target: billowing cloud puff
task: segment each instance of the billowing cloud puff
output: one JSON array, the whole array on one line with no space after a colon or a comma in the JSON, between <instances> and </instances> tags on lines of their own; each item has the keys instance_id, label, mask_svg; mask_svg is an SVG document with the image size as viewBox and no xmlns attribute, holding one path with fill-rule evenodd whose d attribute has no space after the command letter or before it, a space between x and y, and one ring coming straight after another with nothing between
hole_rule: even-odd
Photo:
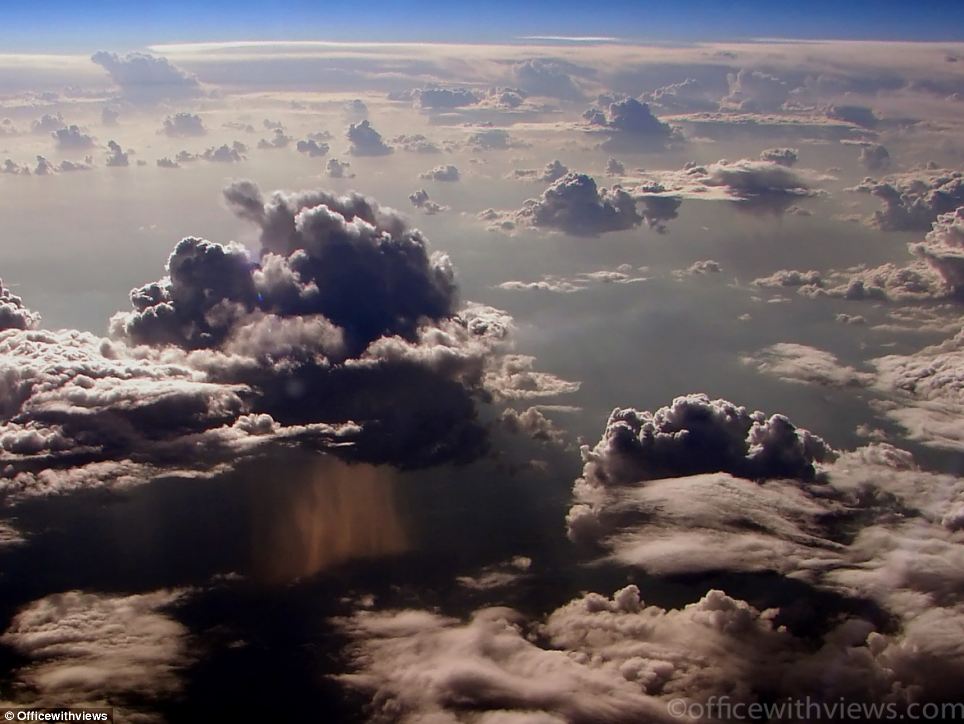
<instances>
[{"instance_id":1,"label":"billowing cloud puff","mask_svg":"<svg viewBox=\"0 0 964 724\"><path fill-rule=\"evenodd\" d=\"M206 131L202 118L196 114L185 112L179 112L168 116L164 119L161 132L170 137L193 137L205 135Z\"/></svg>"},{"instance_id":2,"label":"billowing cloud puff","mask_svg":"<svg viewBox=\"0 0 964 724\"><path fill-rule=\"evenodd\" d=\"M790 167L796 164L798 160L798 150L794 148L781 147L779 148L770 148L761 152L760 159L765 161L769 161Z\"/></svg>"},{"instance_id":3,"label":"billowing cloud puff","mask_svg":"<svg viewBox=\"0 0 964 724\"><path fill-rule=\"evenodd\" d=\"M206 149L199 157L207 161L218 163L238 163L245 160L245 154L247 151L247 146L241 142L235 141L230 145L224 144ZM193 154L187 154L184 158L180 153L177 160L193 160Z\"/></svg>"},{"instance_id":4,"label":"billowing cloud puff","mask_svg":"<svg viewBox=\"0 0 964 724\"><path fill-rule=\"evenodd\" d=\"M125 167L129 165L129 152L125 152L117 142L110 140L107 146L108 152L106 158L105 165L109 167Z\"/></svg>"},{"instance_id":5,"label":"billowing cloud puff","mask_svg":"<svg viewBox=\"0 0 964 724\"><path fill-rule=\"evenodd\" d=\"M275 128L270 139L261 139L258 143L258 148L264 150L273 150L286 148L294 139L290 136L286 134L283 128Z\"/></svg>"},{"instance_id":6,"label":"billowing cloud puff","mask_svg":"<svg viewBox=\"0 0 964 724\"><path fill-rule=\"evenodd\" d=\"M890 154L885 146L878 144L867 144L861 150L858 159L863 166L870 171L880 171L886 168L890 162Z\"/></svg>"},{"instance_id":7,"label":"billowing cloud puff","mask_svg":"<svg viewBox=\"0 0 964 724\"><path fill-rule=\"evenodd\" d=\"M887 176L878 180L867 178L850 190L872 195L883 202L883 207L874 213L870 223L883 230L927 230L938 215L955 211L960 206L964 206L964 174L958 171L948 171L937 169L926 169Z\"/></svg>"},{"instance_id":8,"label":"billowing cloud puff","mask_svg":"<svg viewBox=\"0 0 964 724\"><path fill-rule=\"evenodd\" d=\"M332 158L326 163L326 175L331 178L343 178L353 176L348 170L350 167L350 162L342 161Z\"/></svg>"},{"instance_id":9,"label":"billowing cloud puff","mask_svg":"<svg viewBox=\"0 0 964 724\"><path fill-rule=\"evenodd\" d=\"M22 299L3 286L2 280L0 280L0 331L10 329L32 329L39 324L40 318L38 314L26 308Z\"/></svg>"},{"instance_id":10,"label":"billowing cloud puff","mask_svg":"<svg viewBox=\"0 0 964 724\"><path fill-rule=\"evenodd\" d=\"M391 146L399 148L407 152L420 153L440 153L441 149L437 144L422 134L402 134L391 138Z\"/></svg>"},{"instance_id":11,"label":"billowing cloud puff","mask_svg":"<svg viewBox=\"0 0 964 724\"><path fill-rule=\"evenodd\" d=\"M534 58L517 63L513 68L513 82L525 91L533 95L551 97L566 100L581 100L585 95L570 75L571 68L560 61Z\"/></svg>"},{"instance_id":12,"label":"billowing cloud puff","mask_svg":"<svg viewBox=\"0 0 964 724\"><path fill-rule=\"evenodd\" d=\"M33 133L45 135L53 133L66 127L66 123L60 113L55 114L43 114L39 119L35 120L31 123L31 130Z\"/></svg>"},{"instance_id":13,"label":"billowing cloud puff","mask_svg":"<svg viewBox=\"0 0 964 724\"><path fill-rule=\"evenodd\" d=\"M70 125L52 132L52 135L59 149L68 150L85 149L90 148L94 145L95 139L76 125Z\"/></svg>"},{"instance_id":14,"label":"billowing cloud puff","mask_svg":"<svg viewBox=\"0 0 964 724\"><path fill-rule=\"evenodd\" d=\"M744 68L737 73L728 75L729 94L721 101L721 105L743 111L755 112L779 110L786 101L791 88L781 79L763 72Z\"/></svg>"},{"instance_id":15,"label":"billowing cloud puff","mask_svg":"<svg viewBox=\"0 0 964 724\"><path fill-rule=\"evenodd\" d=\"M454 182L460 180L460 173L457 167L448 163L447 165L441 165L420 174L419 177L423 179L444 182Z\"/></svg>"},{"instance_id":16,"label":"billowing cloud puff","mask_svg":"<svg viewBox=\"0 0 964 724\"><path fill-rule=\"evenodd\" d=\"M938 216L923 242L911 245L911 251L924 260L939 274L950 294L964 298L964 204L953 212Z\"/></svg>"},{"instance_id":17,"label":"billowing cloud puff","mask_svg":"<svg viewBox=\"0 0 964 724\"><path fill-rule=\"evenodd\" d=\"M357 124L350 124L346 132L346 136L350 144L349 153L356 156L380 156L392 153L393 149L384 142L381 135L373 128L367 119Z\"/></svg>"},{"instance_id":18,"label":"billowing cloud puff","mask_svg":"<svg viewBox=\"0 0 964 724\"><path fill-rule=\"evenodd\" d=\"M618 408L611 414L602 437L595 447L584 449L585 468L583 484L590 486L618 486L652 479L721 471L753 478L791 477L811 481L815 475L814 462L833 458L833 451L821 438L795 426L784 416L753 412L725 400L710 400L706 395L693 394L675 398L672 404L652 412Z\"/></svg>"},{"instance_id":19,"label":"billowing cloud puff","mask_svg":"<svg viewBox=\"0 0 964 724\"><path fill-rule=\"evenodd\" d=\"M500 150L514 148L521 148L528 147L529 144L513 137L506 130L493 128L479 131L473 133L468 137L466 144L469 148L480 151L483 150Z\"/></svg>"},{"instance_id":20,"label":"billowing cloud puff","mask_svg":"<svg viewBox=\"0 0 964 724\"><path fill-rule=\"evenodd\" d=\"M475 91L465 88L424 88L414 90L411 94L414 104L421 109L432 110L441 110L457 108L477 104L481 96Z\"/></svg>"},{"instance_id":21,"label":"billowing cloud puff","mask_svg":"<svg viewBox=\"0 0 964 724\"><path fill-rule=\"evenodd\" d=\"M439 204L431 200L428 192L424 189L419 189L409 195L409 199L414 206L420 209L429 215L433 215L448 209L448 207Z\"/></svg>"},{"instance_id":22,"label":"billowing cloud puff","mask_svg":"<svg viewBox=\"0 0 964 724\"><path fill-rule=\"evenodd\" d=\"M534 180L546 183L553 183L563 177L569 172L569 168L557 159L550 162L541 170L531 169L515 169L509 176L509 178Z\"/></svg>"},{"instance_id":23,"label":"billowing cloud puff","mask_svg":"<svg viewBox=\"0 0 964 724\"><path fill-rule=\"evenodd\" d=\"M603 149L616 150L631 150L643 147L661 146L680 135L669 124L662 122L653 115L648 105L633 98L627 98L610 103L606 112L592 107L583 114L590 130L605 130L610 138L602 144Z\"/></svg>"},{"instance_id":24,"label":"billowing cloud puff","mask_svg":"<svg viewBox=\"0 0 964 724\"><path fill-rule=\"evenodd\" d=\"M92 61L106 70L114 83L125 97L138 101L155 101L167 98L194 97L201 94L201 88L196 78L170 63L166 58L135 52L124 55L103 51L99 51L91 56Z\"/></svg>"},{"instance_id":25,"label":"billowing cloud puff","mask_svg":"<svg viewBox=\"0 0 964 724\"><path fill-rule=\"evenodd\" d=\"M520 210L505 216L514 224L550 229L580 236L593 236L607 232L631 229L647 221L658 223L662 218L654 212L658 210L645 205L637 205L637 200L633 195L619 187L599 189L594 179L589 175L570 172L548 187L539 198L527 200ZM674 216L678 200L671 210L670 217Z\"/></svg>"},{"instance_id":26,"label":"billowing cloud puff","mask_svg":"<svg viewBox=\"0 0 964 724\"><path fill-rule=\"evenodd\" d=\"M668 199L676 199L678 206L681 199L724 200L734 202L738 208L751 212L764 212L781 213L802 199L817 196L819 192L811 187L820 177L810 172L790 169L785 165L773 161L740 159L736 161L721 160L715 163L703 165L688 162L680 171L658 171L645 173L632 193L641 199L654 203Z\"/></svg>"},{"instance_id":27,"label":"billowing cloud puff","mask_svg":"<svg viewBox=\"0 0 964 724\"><path fill-rule=\"evenodd\" d=\"M428 254L424 238L417 230L409 229L399 215L356 193L341 197L323 192L276 194L266 201L251 182L238 182L225 189L226 199L239 216L257 223L262 229L261 241L264 255L277 255L286 260L285 285L269 285L259 290L266 308L286 312L286 304L293 304L299 313L319 313L345 329L351 339L364 344L385 333L411 336L421 319L440 319L453 313L455 290L453 272L446 256ZM275 263L275 258L265 256L264 260ZM353 269L358 277L346 274Z\"/></svg>"},{"instance_id":28,"label":"billowing cloud puff","mask_svg":"<svg viewBox=\"0 0 964 724\"><path fill-rule=\"evenodd\" d=\"M330 149L330 145L324 142L320 142L310 138L299 140L296 145L297 151L313 158L321 157L327 155Z\"/></svg>"}]
</instances>

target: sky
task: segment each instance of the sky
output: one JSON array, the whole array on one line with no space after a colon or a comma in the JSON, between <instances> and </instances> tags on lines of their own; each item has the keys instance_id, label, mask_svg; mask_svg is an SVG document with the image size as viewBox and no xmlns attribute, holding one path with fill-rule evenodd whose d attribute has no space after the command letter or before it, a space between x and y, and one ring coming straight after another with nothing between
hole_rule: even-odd
<instances>
[{"instance_id":1,"label":"sky","mask_svg":"<svg viewBox=\"0 0 964 724\"><path fill-rule=\"evenodd\" d=\"M417 4L168 4L51 4L0 9L0 527L0 707L110 706L121 723L306 720L415 724L602 724L740 719L713 705L805 702L885 706L894 718L955 718L964 678L964 127L964 41L958 4L818 3L797 7L760 3L487 4L480 6Z\"/></svg>"},{"instance_id":2,"label":"sky","mask_svg":"<svg viewBox=\"0 0 964 724\"><path fill-rule=\"evenodd\" d=\"M199 3L182 0L137 3L97 0L83 4L54 0L45 4L42 15L29 5L8 3L0 11L0 37L9 51L48 51L82 49L105 45L120 51L155 42L214 40L287 39L455 41L466 42L516 40L526 35L618 37L653 42L764 38L898 40L961 40L964 12L959 2L934 0L911 5L895 0L840 2L777 3L755 0L722 3L711 0L686 0L670 3L641 0L612 0L604 9L575 0L469 3L430 0L408 3L374 0L365 3L286 1L266 7L263 3L214 1Z\"/></svg>"}]
</instances>

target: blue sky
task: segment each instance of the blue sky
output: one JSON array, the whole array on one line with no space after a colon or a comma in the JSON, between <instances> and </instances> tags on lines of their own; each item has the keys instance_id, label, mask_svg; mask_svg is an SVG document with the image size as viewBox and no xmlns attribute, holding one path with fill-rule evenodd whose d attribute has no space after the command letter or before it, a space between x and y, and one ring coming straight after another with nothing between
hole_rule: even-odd
<instances>
[{"instance_id":1,"label":"blue sky","mask_svg":"<svg viewBox=\"0 0 964 724\"><path fill-rule=\"evenodd\" d=\"M410 2L368 0L329 2L290 0L275 3L238 0L139 2L112 0L50 0L42 3L4 2L0 8L0 41L7 50L89 50L95 47L132 48L164 41L255 39L418 40L496 41L527 35L608 35L656 41L735 39L756 37L948 40L964 38L964 1L950 0L915 3L880 0L785 2L766 0L651 2L647 0L609 0L597 3L584 0L489 1L466 3L425 0Z\"/></svg>"}]
</instances>

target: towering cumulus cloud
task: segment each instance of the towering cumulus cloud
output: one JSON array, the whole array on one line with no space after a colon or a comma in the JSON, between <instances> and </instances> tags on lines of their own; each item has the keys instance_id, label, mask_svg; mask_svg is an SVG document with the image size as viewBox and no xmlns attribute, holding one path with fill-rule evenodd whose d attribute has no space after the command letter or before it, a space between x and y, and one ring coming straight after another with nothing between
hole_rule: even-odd
<instances>
[{"instance_id":1,"label":"towering cumulus cloud","mask_svg":"<svg viewBox=\"0 0 964 724\"><path fill-rule=\"evenodd\" d=\"M113 316L110 341L77 331L27 331L37 320L13 294L3 294L7 332L0 332L0 444L8 475L4 491L19 494L145 478L175 459L182 468L217 465L234 454L279 440L296 438L324 448L337 438L345 455L409 466L445 460L470 460L485 448L484 428L476 421L477 400L546 396L574 390L573 384L533 370L531 358L507 353L512 320L505 312L473 304L458 306L454 270L445 254L428 252L426 239L394 211L356 193L340 196L325 191L277 192L266 198L253 183L239 180L224 190L232 210L260 227L262 248L257 258L236 243L220 244L192 237L182 240L171 253L164 278L131 291L132 310Z\"/></svg>"},{"instance_id":2,"label":"towering cumulus cloud","mask_svg":"<svg viewBox=\"0 0 964 724\"><path fill-rule=\"evenodd\" d=\"M156 101L169 98L178 98L198 96L202 93L200 85L195 77L172 64L165 58L137 52L129 53L125 55L104 51L99 51L91 56L91 60L105 70L126 98L136 101Z\"/></svg>"}]
</instances>

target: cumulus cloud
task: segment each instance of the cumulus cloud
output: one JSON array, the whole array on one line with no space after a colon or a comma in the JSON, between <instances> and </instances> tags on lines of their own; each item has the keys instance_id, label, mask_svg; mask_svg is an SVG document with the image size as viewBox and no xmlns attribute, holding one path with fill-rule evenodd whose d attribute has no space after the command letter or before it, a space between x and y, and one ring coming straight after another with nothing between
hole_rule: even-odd
<instances>
[{"instance_id":1,"label":"cumulus cloud","mask_svg":"<svg viewBox=\"0 0 964 724\"><path fill-rule=\"evenodd\" d=\"M454 182L460 180L460 173L457 167L448 163L447 165L441 165L419 174L419 177L423 179L444 182Z\"/></svg>"},{"instance_id":2,"label":"cumulus cloud","mask_svg":"<svg viewBox=\"0 0 964 724\"><path fill-rule=\"evenodd\" d=\"M124 55L104 51L100 51L91 55L91 60L107 72L124 97L134 101L156 101L175 98L194 97L202 94L202 89L194 76L173 65L165 58L137 52L128 53Z\"/></svg>"},{"instance_id":3,"label":"cumulus cloud","mask_svg":"<svg viewBox=\"0 0 964 724\"><path fill-rule=\"evenodd\" d=\"M47 135L62 129L66 128L67 125L60 113L55 114L44 114L38 119L31 122L31 131L36 134Z\"/></svg>"},{"instance_id":4,"label":"cumulus cloud","mask_svg":"<svg viewBox=\"0 0 964 724\"><path fill-rule=\"evenodd\" d=\"M117 142L110 140L107 146L107 153L105 165L109 167L125 167L129 165L129 151L125 152Z\"/></svg>"},{"instance_id":5,"label":"cumulus cloud","mask_svg":"<svg viewBox=\"0 0 964 724\"><path fill-rule=\"evenodd\" d=\"M466 88L422 88L411 91L411 97L416 107L427 110L445 110L474 105L481 99L481 95L476 91Z\"/></svg>"},{"instance_id":6,"label":"cumulus cloud","mask_svg":"<svg viewBox=\"0 0 964 724\"><path fill-rule=\"evenodd\" d=\"M479 131L472 133L466 141L466 145L470 148L478 151L491 150L501 150L515 148L524 148L530 145L526 142L509 135L509 132L503 129L492 128Z\"/></svg>"},{"instance_id":7,"label":"cumulus cloud","mask_svg":"<svg viewBox=\"0 0 964 724\"><path fill-rule=\"evenodd\" d=\"M324 142L320 142L310 138L299 140L296 145L297 151L313 158L321 157L327 155L330 149L330 145Z\"/></svg>"},{"instance_id":8,"label":"cumulus cloud","mask_svg":"<svg viewBox=\"0 0 964 724\"><path fill-rule=\"evenodd\" d=\"M207 131L200 115L186 112L179 112L165 117L162 127L161 132L170 137L195 137L205 135Z\"/></svg>"},{"instance_id":9,"label":"cumulus cloud","mask_svg":"<svg viewBox=\"0 0 964 724\"><path fill-rule=\"evenodd\" d=\"M512 318L496 309L458 302L453 269L445 254L429 253L424 237L396 212L356 193L341 196L323 191L265 195L246 180L224 189L230 208L261 228L261 254L253 258L243 246L186 237L173 250L163 279L131 291L132 310L116 314L111 321L112 342L76 331L24 331L36 321L9 292L3 297L9 329L0 333L0 464L7 466L1 492L10 496L36 495L95 485L120 485L138 483L171 466L201 474L229 463L233 456L284 440L300 439L321 447L350 442L338 451L345 455L406 466L473 458L485 450L485 430L477 420L478 401L532 399L573 392L580 386L536 369L534 357L511 353Z\"/></svg>"},{"instance_id":10,"label":"cumulus cloud","mask_svg":"<svg viewBox=\"0 0 964 724\"><path fill-rule=\"evenodd\" d=\"M599 188L591 175L570 172L548 187L539 198L527 200L520 210L513 212L494 212L490 220L495 227L510 230L518 225L555 230L578 236L594 236L608 232L632 229L645 222L656 228L664 221L675 217L679 199L660 200L650 203L617 186L611 189Z\"/></svg>"},{"instance_id":11,"label":"cumulus cloud","mask_svg":"<svg viewBox=\"0 0 964 724\"><path fill-rule=\"evenodd\" d=\"M331 178L343 178L350 177L354 175L347 170L350 168L350 162L342 161L331 157L326 164L326 175Z\"/></svg>"},{"instance_id":12,"label":"cumulus cloud","mask_svg":"<svg viewBox=\"0 0 964 724\"><path fill-rule=\"evenodd\" d=\"M391 138L391 146L399 148L407 152L420 153L440 153L442 150L439 145L422 134L402 134Z\"/></svg>"},{"instance_id":13,"label":"cumulus cloud","mask_svg":"<svg viewBox=\"0 0 964 724\"><path fill-rule=\"evenodd\" d=\"M792 89L785 81L773 75L761 71L744 68L735 74L728 75L729 94L721 100L721 105L741 111L757 112L779 110L787 100L789 93Z\"/></svg>"},{"instance_id":14,"label":"cumulus cloud","mask_svg":"<svg viewBox=\"0 0 964 724\"><path fill-rule=\"evenodd\" d=\"M56 142L58 148L65 150L70 150L87 149L93 147L95 143L94 137L84 132L81 128L76 125L70 125L55 131L51 134Z\"/></svg>"},{"instance_id":15,"label":"cumulus cloud","mask_svg":"<svg viewBox=\"0 0 964 724\"><path fill-rule=\"evenodd\" d=\"M869 144L862 147L858 159L859 161L867 170L876 172L885 169L890 163L891 157L887 148L879 144Z\"/></svg>"},{"instance_id":16,"label":"cumulus cloud","mask_svg":"<svg viewBox=\"0 0 964 724\"><path fill-rule=\"evenodd\" d=\"M28 309L24 304L22 299L4 286L0 279L0 331L10 329L18 329L22 330L35 328L39 323L40 319L38 314Z\"/></svg>"},{"instance_id":17,"label":"cumulus cloud","mask_svg":"<svg viewBox=\"0 0 964 724\"><path fill-rule=\"evenodd\" d=\"M878 180L867 178L850 190L871 195L883 202L883 207L874 213L870 221L873 225L883 230L927 230L940 214L952 212L959 206L964 206L964 176L961 172L936 169L924 169L884 177Z\"/></svg>"},{"instance_id":18,"label":"cumulus cloud","mask_svg":"<svg viewBox=\"0 0 964 724\"><path fill-rule=\"evenodd\" d=\"M419 189L409 195L409 200L415 207L420 209L429 215L433 215L439 213L448 209L448 207L439 204L431 200L428 192L424 189Z\"/></svg>"},{"instance_id":19,"label":"cumulus cloud","mask_svg":"<svg viewBox=\"0 0 964 724\"><path fill-rule=\"evenodd\" d=\"M602 130L610 135L602 145L603 149L616 151L628 151L651 147L661 147L670 141L680 137L679 132L653 115L648 105L631 97L611 102L605 111L592 107L583 114L590 130Z\"/></svg>"},{"instance_id":20,"label":"cumulus cloud","mask_svg":"<svg viewBox=\"0 0 964 724\"><path fill-rule=\"evenodd\" d=\"M585 94L571 76L572 67L562 62L548 59L533 58L515 64L512 69L513 82L521 88L532 95L549 97L575 101L584 98Z\"/></svg>"},{"instance_id":21,"label":"cumulus cloud","mask_svg":"<svg viewBox=\"0 0 964 724\"><path fill-rule=\"evenodd\" d=\"M270 139L261 139L258 143L258 148L264 150L273 150L286 148L294 139L290 136L286 134L283 128L275 128Z\"/></svg>"},{"instance_id":22,"label":"cumulus cloud","mask_svg":"<svg viewBox=\"0 0 964 724\"><path fill-rule=\"evenodd\" d=\"M346 136L350 144L349 153L356 156L380 156L392 153L393 149L384 142L381 135L373 128L367 119L359 123L349 125Z\"/></svg>"},{"instance_id":23,"label":"cumulus cloud","mask_svg":"<svg viewBox=\"0 0 964 724\"><path fill-rule=\"evenodd\" d=\"M509 176L509 178L539 181L546 183L552 183L566 175L569 171L568 167L558 160L554 160L546 164L542 170L532 169L515 169Z\"/></svg>"},{"instance_id":24,"label":"cumulus cloud","mask_svg":"<svg viewBox=\"0 0 964 724\"><path fill-rule=\"evenodd\" d=\"M783 147L766 149L760 153L760 159L764 161L769 161L790 167L796 164L798 160L799 154L798 150L794 148Z\"/></svg>"}]
</instances>

